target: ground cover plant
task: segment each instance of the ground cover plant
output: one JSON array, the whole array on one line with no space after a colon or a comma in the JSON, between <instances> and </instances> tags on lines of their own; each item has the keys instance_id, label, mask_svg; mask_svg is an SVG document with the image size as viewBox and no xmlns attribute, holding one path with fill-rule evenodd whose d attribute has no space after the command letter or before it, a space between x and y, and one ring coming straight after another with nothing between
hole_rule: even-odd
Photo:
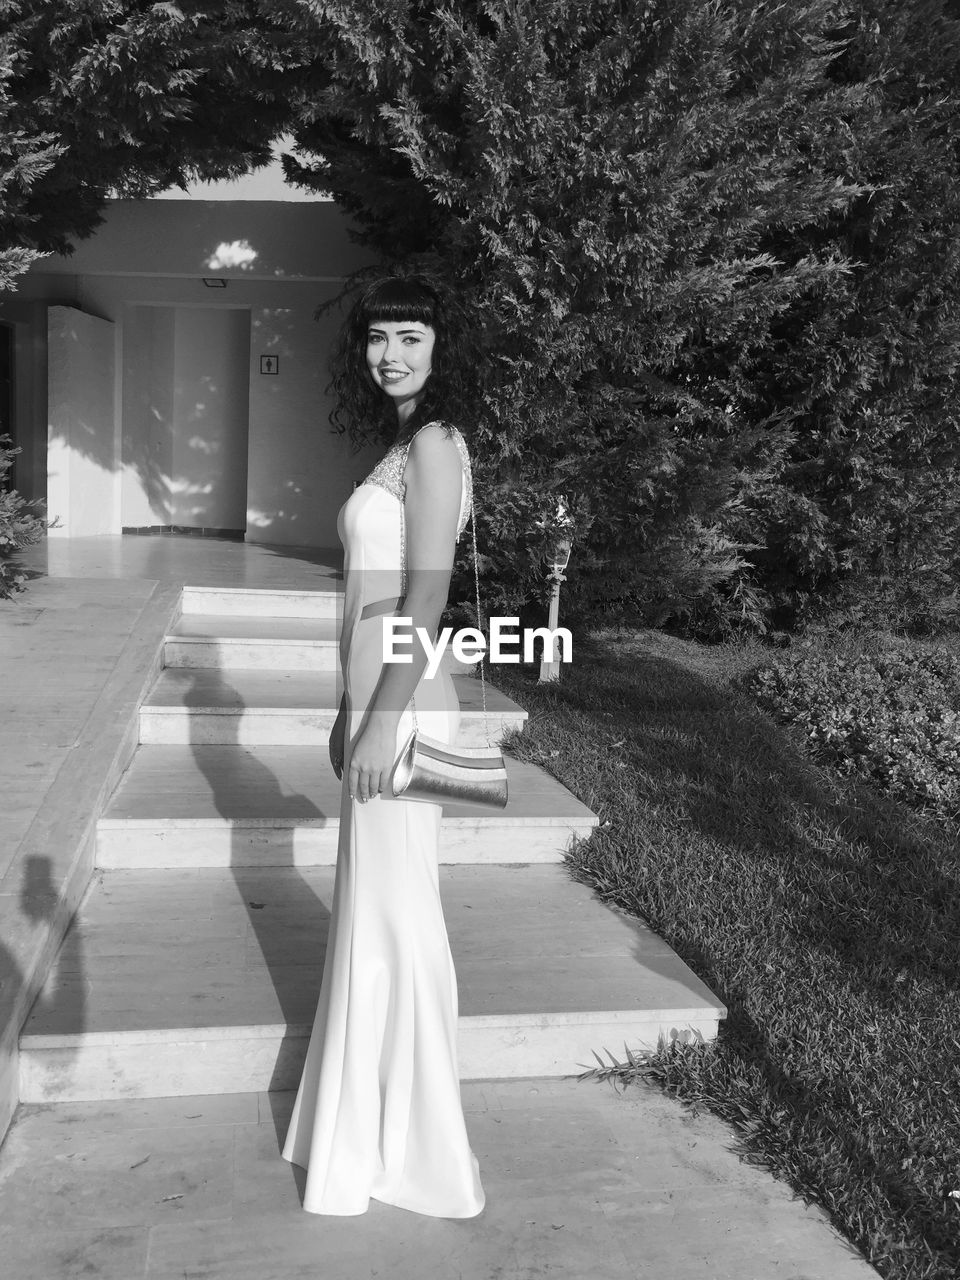
<instances>
[{"instance_id":1,"label":"ground cover plant","mask_svg":"<svg viewBox=\"0 0 960 1280\"><path fill-rule=\"evenodd\" d=\"M547 767L597 812L603 825L570 855L570 870L608 900L643 917L722 998L730 1010L715 1046L679 1045L631 1066L621 1045L597 1045L624 1064L607 1072L622 1080L650 1076L679 1098L708 1107L738 1126L744 1157L767 1166L821 1206L884 1276L904 1280L947 1280L960 1270L960 1010L960 842L954 829L808 757L798 729L776 724L737 684L765 654L759 645L706 647L651 632L584 645L557 686L537 686L534 673L499 667L496 681L530 710L530 727L510 747L519 757Z\"/></svg>"},{"instance_id":2,"label":"ground cover plant","mask_svg":"<svg viewBox=\"0 0 960 1280\"><path fill-rule=\"evenodd\" d=\"M876 641L871 645L824 652L815 638L751 672L745 685L765 708L783 722L798 726L812 755L846 774L856 774L876 782L883 790L955 822L960 819L960 656L940 647L918 652L914 647Z\"/></svg>"},{"instance_id":3,"label":"ground cover plant","mask_svg":"<svg viewBox=\"0 0 960 1280\"><path fill-rule=\"evenodd\" d=\"M17 450L10 447L10 437L0 435L0 599L7 598L22 589L28 575L17 562L17 554L26 547L40 541L48 526L41 517L41 503L27 501L17 491L6 488L6 481Z\"/></svg>"}]
</instances>

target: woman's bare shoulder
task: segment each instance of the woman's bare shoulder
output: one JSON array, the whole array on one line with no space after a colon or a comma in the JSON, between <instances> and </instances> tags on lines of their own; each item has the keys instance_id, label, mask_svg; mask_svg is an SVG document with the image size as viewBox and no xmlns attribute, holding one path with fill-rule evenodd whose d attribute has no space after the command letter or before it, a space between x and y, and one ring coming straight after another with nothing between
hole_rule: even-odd
<instances>
[{"instance_id":1,"label":"woman's bare shoulder","mask_svg":"<svg viewBox=\"0 0 960 1280\"><path fill-rule=\"evenodd\" d=\"M454 426L441 422L432 422L424 425L411 442L408 457L416 466L441 467L460 466L463 452L465 447L461 433Z\"/></svg>"},{"instance_id":2,"label":"woman's bare shoulder","mask_svg":"<svg viewBox=\"0 0 960 1280\"><path fill-rule=\"evenodd\" d=\"M452 423L437 419L429 422L419 429L414 438L414 443L418 440L450 440L463 439L463 433Z\"/></svg>"}]
</instances>

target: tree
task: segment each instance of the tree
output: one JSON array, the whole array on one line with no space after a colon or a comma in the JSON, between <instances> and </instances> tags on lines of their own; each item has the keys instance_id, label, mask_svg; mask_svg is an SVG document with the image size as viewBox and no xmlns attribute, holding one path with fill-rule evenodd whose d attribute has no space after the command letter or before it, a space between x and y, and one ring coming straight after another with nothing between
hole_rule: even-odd
<instances>
[{"instance_id":1,"label":"tree","mask_svg":"<svg viewBox=\"0 0 960 1280\"><path fill-rule=\"evenodd\" d=\"M0 287L11 287L15 275L41 252L70 253L73 240L90 234L101 221L103 208L110 195L136 197L201 178L235 177L270 158L270 146L286 120L285 84L299 67L294 36L271 18L270 7L236 0L216 6L200 3L150 3L143 0L74 0L68 5L36 0L3 0L0 44L0 238L7 274Z\"/></svg>"},{"instance_id":2,"label":"tree","mask_svg":"<svg viewBox=\"0 0 960 1280\"><path fill-rule=\"evenodd\" d=\"M0 60L0 248L8 273L94 229L108 193L139 195L199 176L230 176L265 158L269 141L292 121L300 160L286 158L289 179L334 195L387 264L426 265L462 280L486 332L484 388L475 426L492 606L521 606L541 584L543 541L536 522L564 493L581 525L568 597L583 614L617 611L685 622L707 633L801 615L811 598L863 578L920 582L920 595L949 597L958 577L957 433L960 29L957 0L232 0L222 5L83 0L66 8L31 0L0 0L6 24Z\"/></svg>"},{"instance_id":3,"label":"tree","mask_svg":"<svg viewBox=\"0 0 960 1280\"><path fill-rule=\"evenodd\" d=\"M693 0L609 3L556 0L447 5L308 2L298 6L325 42L329 83L297 99L296 149L318 157L314 167L288 162L291 179L328 190L358 219L365 240L388 258L436 263L468 284L489 337L489 372L478 425L485 465L482 518L503 605L522 602L539 574L535 518L563 492L590 533L577 547L576 598L582 611L640 607L655 619L711 616L720 628L745 617L761 624L765 603L748 556L763 536L769 490L778 486L793 438L782 406L750 414L752 366L786 314L840 288L851 265L831 241L820 247L810 231L845 213L872 188L851 175L843 159L851 124L869 105L869 83L839 83L831 71L844 46L833 33L834 4L719 4Z\"/></svg>"},{"instance_id":4,"label":"tree","mask_svg":"<svg viewBox=\"0 0 960 1280\"><path fill-rule=\"evenodd\" d=\"M937 594L956 572L955 476L958 36L952 0L855 0L854 4L652 0L648 3L330 3L306 0L288 9L322 45L328 78L298 98L297 150L317 156L315 165L288 164L291 179L333 192L386 260L437 262L470 286L490 339L490 370L480 423L492 560L518 601L533 583L539 549L530 534L540 502L564 491L593 527L577 551L579 599L584 611L618 603L720 630L778 607L784 617L853 574L937 560L925 582Z\"/></svg>"},{"instance_id":5,"label":"tree","mask_svg":"<svg viewBox=\"0 0 960 1280\"><path fill-rule=\"evenodd\" d=\"M0 599L8 598L23 587L27 574L16 562L17 553L41 539L47 527L39 513L41 504L27 501L15 491L6 488L6 479L18 449L11 448L9 436L0 436Z\"/></svg>"},{"instance_id":6,"label":"tree","mask_svg":"<svg viewBox=\"0 0 960 1280\"><path fill-rule=\"evenodd\" d=\"M875 596L883 609L910 625L960 615L960 384L960 6L940 0L859 0L838 30L845 48L829 69L833 84L869 84L872 92L848 127L842 162L849 177L867 189L847 209L789 241L777 234L769 246L780 257L796 252L836 253L852 266L810 305L804 300L785 312L754 362L749 381L752 414L782 413L792 422L793 434L778 493L770 504L764 551L757 559L781 604L797 610L828 588L857 603Z\"/></svg>"},{"instance_id":7,"label":"tree","mask_svg":"<svg viewBox=\"0 0 960 1280\"><path fill-rule=\"evenodd\" d=\"M0 38L0 208L10 208L45 173L52 167L58 153L51 135L29 131L16 121L17 110L9 92L9 82L13 74L14 59L8 38ZM14 288L16 279L40 256L36 251L17 243L8 242L0 248L0 292Z\"/></svg>"}]
</instances>

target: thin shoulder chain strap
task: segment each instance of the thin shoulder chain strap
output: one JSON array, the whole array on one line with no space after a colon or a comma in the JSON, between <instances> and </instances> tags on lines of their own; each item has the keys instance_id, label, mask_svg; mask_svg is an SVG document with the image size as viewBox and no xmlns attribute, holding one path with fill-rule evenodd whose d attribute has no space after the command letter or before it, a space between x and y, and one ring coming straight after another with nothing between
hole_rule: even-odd
<instances>
[{"instance_id":1,"label":"thin shoulder chain strap","mask_svg":"<svg viewBox=\"0 0 960 1280\"><path fill-rule=\"evenodd\" d=\"M480 601L478 560L477 551L477 541L475 523L475 501L471 499L470 516L475 587L475 604L477 628L483 634L483 624ZM484 659L482 656L479 661L482 697L482 708L484 719L484 728L485 736L489 739L489 727L485 686Z\"/></svg>"},{"instance_id":2,"label":"thin shoulder chain strap","mask_svg":"<svg viewBox=\"0 0 960 1280\"><path fill-rule=\"evenodd\" d=\"M477 628L483 634L483 626L480 602L479 577L475 520L475 490L471 481L472 495L470 507L470 517L475 588L475 609ZM405 598L407 585L407 568L405 518L405 498L400 501L401 588L401 598ZM485 684L484 660L481 656L479 662L485 737L489 740L489 722ZM406 445L403 462L400 472L401 478L404 474L409 450L416 436L415 434ZM414 695L411 695L411 707L414 730L418 729Z\"/></svg>"}]
</instances>

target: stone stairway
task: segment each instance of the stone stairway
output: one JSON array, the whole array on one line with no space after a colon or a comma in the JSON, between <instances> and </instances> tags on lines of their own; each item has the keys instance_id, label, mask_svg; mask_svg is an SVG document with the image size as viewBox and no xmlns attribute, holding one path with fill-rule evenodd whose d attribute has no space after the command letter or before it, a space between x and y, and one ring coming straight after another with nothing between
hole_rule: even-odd
<instances>
[{"instance_id":1,"label":"stone stairway","mask_svg":"<svg viewBox=\"0 0 960 1280\"><path fill-rule=\"evenodd\" d=\"M140 711L140 746L98 826L97 873L21 1036L20 1099L29 1103L289 1089L297 1084L319 987L337 847L339 787L327 764L325 744L337 703L337 593L184 588L182 611L164 641L164 668ZM710 1040L726 1009L667 946L640 923L603 905L559 865L572 837L588 835L598 819L559 783L538 768L509 761L511 801L504 813L445 806L441 844L441 891L459 979L461 1073L467 1079L565 1075L592 1061L592 1049L640 1047L693 1029ZM482 742L485 724L475 679L457 675L464 743ZM488 685L489 728L497 735L524 722L526 712Z\"/></svg>"}]
</instances>

